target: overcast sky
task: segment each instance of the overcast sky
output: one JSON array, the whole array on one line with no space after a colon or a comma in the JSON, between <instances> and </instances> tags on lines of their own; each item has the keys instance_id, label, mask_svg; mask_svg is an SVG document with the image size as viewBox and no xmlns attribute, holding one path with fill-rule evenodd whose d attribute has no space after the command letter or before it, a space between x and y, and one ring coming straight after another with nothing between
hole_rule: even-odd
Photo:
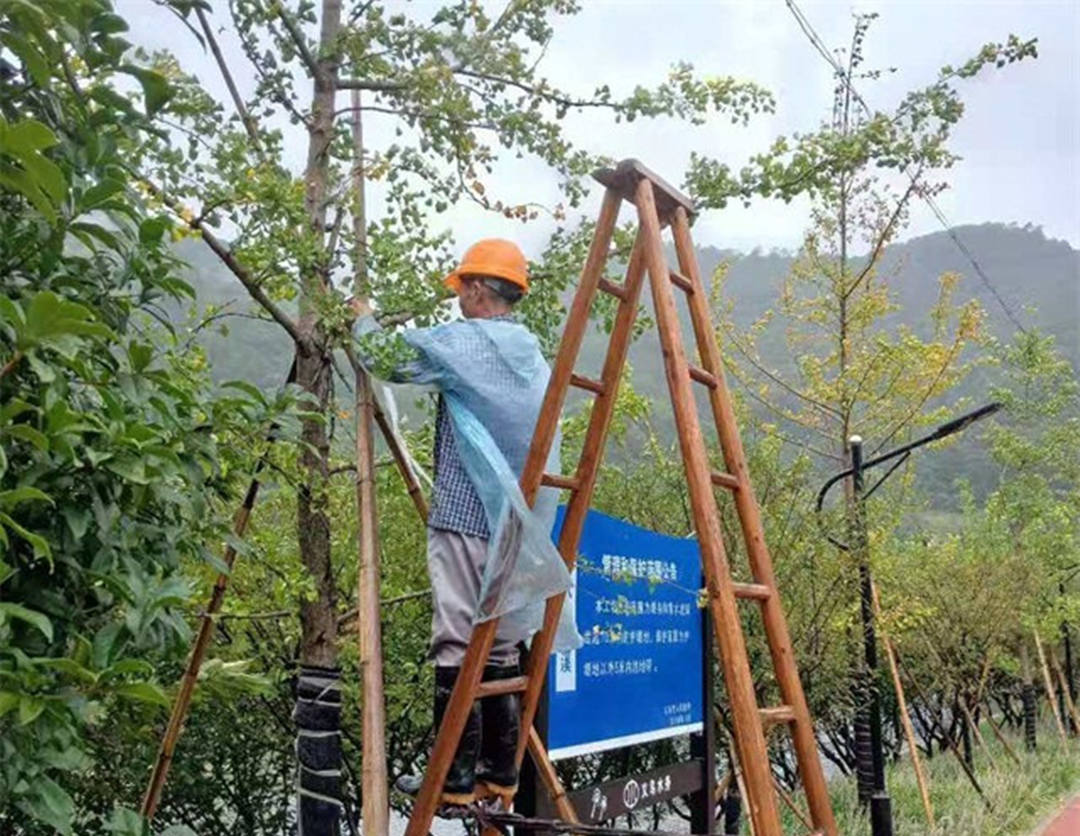
<instances>
[{"instance_id":1,"label":"overcast sky","mask_svg":"<svg viewBox=\"0 0 1080 836\"><path fill-rule=\"evenodd\" d=\"M825 42L834 48L850 40L853 11L879 11L866 46L867 68L896 66L900 71L878 82L862 82L859 88L872 107L891 108L907 90L930 83L941 65L962 63L987 41L1003 41L1010 33L1039 39L1039 57L963 84L967 113L956 132L953 147L962 157L938 203L954 225L992 221L1034 224L1080 248L1080 3L1075 0L949 0L861 2L802 2L798 4ZM815 52L782 0L715 2L582 0L582 13L556 23L556 35L540 68L559 86L584 93L605 82L617 93L662 81L671 63L687 59L704 75L730 75L762 84L777 96L777 113L753 119L747 128L720 119L698 129L665 120L615 124L601 113L570 116L569 137L587 149L617 158L636 156L674 183L681 183L692 150L708 153L737 167L779 135L814 129L828 113L833 82L828 64ZM738 207L705 213L694 227L697 243L741 249L797 248L807 221L806 203L760 202L748 210ZM118 0L117 5L131 25L130 39L151 49L168 48L224 102L226 93L211 58L175 19L148 0ZM436 221L451 226L461 247L476 237L498 234L518 238L534 256L552 229L550 221L523 226L465 206ZM541 165L516 162L499 167L495 189L517 200L552 200L554 181ZM244 89L251 91L252 77L233 39L225 32L221 40ZM941 229L929 211L921 205L914 210L905 238ZM439 4L426 2L388 3L421 17ZM306 149L300 135L289 151L297 168L301 167ZM389 137L385 122L368 128L371 138ZM226 3L215 0L217 24L226 23ZM594 214L599 200L599 188L583 209Z\"/></svg>"}]
</instances>

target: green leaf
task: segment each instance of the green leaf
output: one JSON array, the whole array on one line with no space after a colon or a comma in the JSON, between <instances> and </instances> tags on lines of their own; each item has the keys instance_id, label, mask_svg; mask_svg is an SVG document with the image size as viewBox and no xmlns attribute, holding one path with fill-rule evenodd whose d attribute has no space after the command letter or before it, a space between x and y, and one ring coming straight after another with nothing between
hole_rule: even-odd
<instances>
[{"instance_id":1,"label":"green leaf","mask_svg":"<svg viewBox=\"0 0 1080 836\"><path fill-rule=\"evenodd\" d=\"M118 622L113 622L100 629L96 634L93 640L93 666L98 669L103 669L108 667L121 632L125 628Z\"/></svg>"},{"instance_id":2,"label":"green leaf","mask_svg":"<svg viewBox=\"0 0 1080 836\"><path fill-rule=\"evenodd\" d=\"M57 216L55 208L42 190L26 172L20 169L12 167L0 167L0 185L4 186L14 192L21 194L44 216L51 222L55 221Z\"/></svg>"},{"instance_id":3,"label":"green leaf","mask_svg":"<svg viewBox=\"0 0 1080 836\"><path fill-rule=\"evenodd\" d=\"M38 797L19 803L21 807L33 816L66 836L72 833L72 820L74 816L74 802L65 790L50 778L38 777L33 784Z\"/></svg>"},{"instance_id":4,"label":"green leaf","mask_svg":"<svg viewBox=\"0 0 1080 836\"><path fill-rule=\"evenodd\" d=\"M153 358L153 347L147 343L137 342L131 342L128 347L128 353L132 368L136 373L140 373L148 367Z\"/></svg>"},{"instance_id":5,"label":"green leaf","mask_svg":"<svg viewBox=\"0 0 1080 836\"><path fill-rule=\"evenodd\" d=\"M5 491L0 491L0 505L6 508L10 508L22 502L38 500L52 504L53 500L49 495L39 489L32 487L26 486Z\"/></svg>"},{"instance_id":6,"label":"green leaf","mask_svg":"<svg viewBox=\"0 0 1080 836\"><path fill-rule=\"evenodd\" d=\"M25 441L31 444L39 450L44 451L48 450L49 444L48 438L42 433L33 427L27 424L15 424L2 431L5 435Z\"/></svg>"},{"instance_id":7,"label":"green leaf","mask_svg":"<svg viewBox=\"0 0 1080 836\"><path fill-rule=\"evenodd\" d=\"M57 671L89 684L94 684L97 680L97 676L91 671L69 658L63 657L40 657L32 659L35 665Z\"/></svg>"},{"instance_id":8,"label":"green leaf","mask_svg":"<svg viewBox=\"0 0 1080 836\"><path fill-rule=\"evenodd\" d=\"M119 252L121 248L120 242L112 231L106 229L97 224L83 221L78 221L69 225L69 229L74 233L76 232L83 233L96 239L110 249Z\"/></svg>"},{"instance_id":9,"label":"green leaf","mask_svg":"<svg viewBox=\"0 0 1080 836\"><path fill-rule=\"evenodd\" d=\"M20 162L34 180L43 190L55 205L62 203L67 193L67 182L61 169L54 162L39 154L32 154L20 158Z\"/></svg>"},{"instance_id":10,"label":"green leaf","mask_svg":"<svg viewBox=\"0 0 1080 836\"><path fill-rule=\"evenodd\" d=\"M19 694L8 691L0 691L0 718L17 708L20 698Z\"/></svg>"},{"instance_id":11,"label":"green leaf","mask_svg":"<svg viewBox=\"0 0 1080 836\"><path fill-rule=\"evenodd\" d=\"M107 830L119 836L144 836L150 832L143 818L137 811L119 805L115 805L112 816L107 826Z\"/></svg>"},{"instance_id":12,"label":"green leaf","mask_svg":"<svg viewBox=\"0 0 1080 836\"><path fill-rule=\"evenodd\" d=\"M157 705L168 709L171 704L167 696L158 684L144 681L140 682L123 683L115 687L115 692L118 696L136 701Z\"/></svg>"},{"instance_id":13,"label":"green leaf","mask_svg":"<svg viewBox=\"0 0 1080 836\"><path fill-rule=\"evenodd\" d=\"M147 246L154 246L160 242L168 226L168 222L166 218L158 216L145 219L140 225L138 234L140 243Z\"/></svg>"},{"instance_id":14,"label":"green leaf","mask_svg":"<svg viewBox=\"0 0 1080 836\"><path fill-rule=\"evenodd\" d=\"M23 726L28 725L38 718L45 709L46 705L45 700L26 694L20 696L18 707L18 725Z\"/></svg>"},{"instance_id":15,"label":"green leaf","mask_svg":"<svg viewBox=\"0 0 1080 836\"><path fill-rule=\"evenodd\" d=\"M124 183L118 179L106 178L92 187L82 194L79 200L79 207L81 211L88 211L107 201L111 197L124 189Z\"/></svg>"},{"instance_id":16,"label":"green leaf","mask_svg":"<svg viewBox=\"0 0 1080 836\"><path fill-rule=\"evenodd\" d=\"M92 516L91 512L85 508L80 508L69 505L61 509L61 513L72 535L75 540L81 540L88 529Z\"/></svg>"},{"instance_id":17,"label":"green leaf","mask_svg":"<svg viewBox=\"0 0 1080 836\"><path fill-rule=\"evenodd\" d=\"M57 139L55 135L48 127L34 119L26 119L9 126L2 134L3 150L19 155L24 155L51 147L57 144Z\"/></svg>"},{"instance_id":18,"label":"green leaf","mask_svg":"<svg viewBox=\"0 0 1080 836\"><path fill-rule=\"evenodd\" d=\"M51 560L51 548L45 538L28 530L5 513L0 512L0 522L31 545L36 558Z\"/></svg>"},{"instance_id":19,"label":"green leaf","mask_svg":"<svg viewBox=\"0 0 1080 836\"><path fill-rule=\"evenodd\" d=\"M121 66L120 70L135 77L142 85L144 96L146 112L148 116L153 116L171 99L175 92L165 77L152 70L129 64Z\"/></svg>"},{"instance_id":20,"label":"green leaf","mask_svg":"<svg viewBox=\"0 0 1080 836\"><path fill-rule=\"evenodd\" d=\"M107 469L115 473L128 481L138 484L149 484L150 480L145 471L145 462L142 458L124 457L125 458L111 460L105 465Z\"/></svg>"},{"instance_id":21,"label":"green leaf","mask_svg":"<svg viewBox=\"0 0 1080 836\"><path fill-rule=\"evenodd\" d=\"M9 619L17 619L29 624L39 630L50 643L53 639L53 630L51 622L45 614L27 608L12 602L0 602L0 613Z\"/></svg>"}]
</instances>

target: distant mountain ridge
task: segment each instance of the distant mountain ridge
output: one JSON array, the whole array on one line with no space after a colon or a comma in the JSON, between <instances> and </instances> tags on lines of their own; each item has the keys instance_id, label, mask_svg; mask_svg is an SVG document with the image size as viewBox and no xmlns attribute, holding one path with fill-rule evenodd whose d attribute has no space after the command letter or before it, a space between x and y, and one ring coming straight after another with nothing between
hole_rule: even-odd
<instances>
[{"instance_id":1,"label":"distant mountain ridge","mask_svg":"<svg viewBox=\"0 0 1080 836\"><path fill-rule=\"evenodd\" d=\"M1054 335L1060 350L1080 369L1080 253L1066 242L1047 238L1038 227L986 223L955 228L956 234L979 263L1002 299L1022 324ZM901 308L895 319L920 332L929 327L926 314L937 301L940 275L949 271L960 274L956 300L977 299L986 311L988 332L1006 341L1015 330L995 297L945 231L898 242L885 250L881 271L888 276ZM245 318L226 319L227 335L210 328L202 336L216 380L245 379L265 388L280 386L291 360L291 346L277 325ZM702 245L697 251L700 266L708 284L720 264L728 265L722 293L737 326L746 327L775 303L781 284L793 261L793 254L773 251L744 253ZM196 289L199 304L227 304L238 313L252 310L243 290L199 241L184 241L177 251L191 265L186 277ZM655 399L660 427L671 427L661 357L655 331L649 331L633 344L630 354L636 388ZM935 491L948 491L954 475L971 474L976 482L991 477L986 462L972 452L970 440L937 456L929 477ZM781 333L763 338L761 348L765 361L782 369L790 360ZM579 366L585 371L599 368L605 339L595 331L586 339ZM985 377L972 376L959 392L976 400L989 383Z\"/></svg>"}]
</instances>

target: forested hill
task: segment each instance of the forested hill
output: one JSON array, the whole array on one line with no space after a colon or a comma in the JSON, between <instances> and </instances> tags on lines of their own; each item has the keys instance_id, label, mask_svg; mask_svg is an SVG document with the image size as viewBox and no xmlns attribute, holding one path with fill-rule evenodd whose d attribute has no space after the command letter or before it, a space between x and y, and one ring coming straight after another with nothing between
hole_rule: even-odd
<instances>
[{"instance_id":1,"label":"forested hill","mask_svg":"<svg viewBox=\"0 0 1080 836\"><path fill-rule=\"evenodd\" d=\"M1025 326L1035 326L1056 336L1059 346L1076 368L1080 366L1080 253L1064 241L1049 239L1038 228L992 223L956 228L956 232L988 276L998 294ZM895 317L920 332L929 326L928 313L938 298L940 275L950 271L961 275L956 299L977 298L986 310L991 334L1006 340L1014 330L1000 304L946 232L906 240L887 249L881 272L889 276L901 307ZM242 379L267 387L280 385L291 361L287 342L276 325L244 318L231 317L214 322L227 326L227 335L211 327L203 337L216 379ZM748 326L775 303L780 284L792 264L791 253L755 251L749 254L703 246L698 253L703 276L709 277L720 264L729 265L724 290L737 326ZM242 314L253 310L238 284L216 263L214 257L196 240L180 244L180 254L191 264L189 279L196 287L200 304L230 305L230 309ZM974 439L970 439L936 456L923 467L931 493L947 493L955 476L966 472L978 483L989 474L985 460L974 448ZM636 387L660 401L665 398L661 359L654 332L645 334L630 352ZM777 328L763 334L762 355L769 364L782 368L790 361L781 329ZM977 403L990 382L982 371L957 390ZM583 368L597 367L604 340L593 334L584 346ZM665 426L667 410L660 408L660 424Z\"/></svg>"}]
</instances>

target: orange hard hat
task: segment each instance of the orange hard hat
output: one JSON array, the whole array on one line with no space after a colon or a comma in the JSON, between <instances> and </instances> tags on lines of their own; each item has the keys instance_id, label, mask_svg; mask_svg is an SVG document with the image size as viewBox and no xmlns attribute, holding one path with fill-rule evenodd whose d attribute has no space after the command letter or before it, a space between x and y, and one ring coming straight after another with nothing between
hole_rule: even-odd
<instances>
[{"instance_id":1,"label":"orange hard hat","mask_svg":"<svg viewBox=\"0 0 1080 836\"><path fill-rule=\"evenodd\" d=\"M444 279L444 284L455 292L460 292L462 277L476 275L504 279L519 287L526 294L529 289L527 260L518 246L509 240L492 238L478 241L467 250L459 266Z\"/></svg>"}]
</instances>

